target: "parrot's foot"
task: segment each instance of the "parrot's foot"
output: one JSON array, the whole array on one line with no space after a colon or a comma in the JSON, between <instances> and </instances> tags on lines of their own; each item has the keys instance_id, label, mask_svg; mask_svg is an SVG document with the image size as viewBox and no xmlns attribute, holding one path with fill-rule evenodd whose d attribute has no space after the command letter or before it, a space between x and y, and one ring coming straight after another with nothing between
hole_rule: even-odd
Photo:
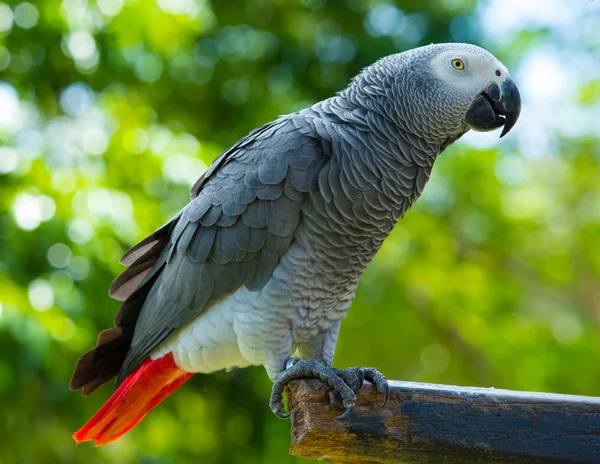
<instances>
[{"instance_id":1,"label":"parrot's foot","mask_svg":"<svg viewBox=\"0 0 600 464\"><path fill-rule=\"evenodd\" d=\"M270 407L277 417L284 419L289 417L290 413L283 413L282 395L285 387L291 380L303 378L319 378L332 387L336 396L332 397L332 406L340 403L337 396L341 397L341 404L347 410L336 419L344 419L350 414L356 401L356 394L365 380L372 382L380 392L384 393L384 400L382 406L386 405L389 395L389 387L386 377L374 368L366 368L356 367L343 370L332 368L320 361L314 360L300 360L294 357L287 365L287 369L280 374L274 383L270 400Z\"/></svg>"}]
</instances>

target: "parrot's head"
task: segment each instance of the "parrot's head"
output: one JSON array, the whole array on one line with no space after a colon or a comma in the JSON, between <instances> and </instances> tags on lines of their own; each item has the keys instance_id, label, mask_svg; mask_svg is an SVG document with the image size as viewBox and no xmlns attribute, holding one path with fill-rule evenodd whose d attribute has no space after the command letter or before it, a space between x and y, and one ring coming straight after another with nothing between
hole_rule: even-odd
<instances>
[{"instance_id":1,"label":"parrot's head","mask_svg":"<svg viewBox=\"0 0 600 464\"><path fill-rule=\"evenodd\" d=\"M388 105L385 113L390 114L389 107L394 108L393 115L397 123L415 134L423 134L426 140L445 145L454 141L470 129L478 131L488 131L503 127L500 137L507 134L517 122L521 108L520 94L506 67L490 53L482 48L468 44L453 43L449 44L433 44L384 58L363 73L362 86L372 95L379 92L384 93ZM375 86L374 76L378 77L379 85Z\"/></svg>"},{"instance_id":2,"label":"parrot's head","mask_svg":"<svg viewBox=\"0 0 600 464\"><path fill-rule=\"evenodd\" d=\"M503 127L500 137L506 135L516 123L521 109L521 101L518 89L508 72L507 68L489 52L479 47L466 44L443 44L430 46L432 50L429 61L432 75L437 84L446 94L446 103L456 108L463 121L469 128L479 131L487 131Z\"/></svg>"}]
</instances>

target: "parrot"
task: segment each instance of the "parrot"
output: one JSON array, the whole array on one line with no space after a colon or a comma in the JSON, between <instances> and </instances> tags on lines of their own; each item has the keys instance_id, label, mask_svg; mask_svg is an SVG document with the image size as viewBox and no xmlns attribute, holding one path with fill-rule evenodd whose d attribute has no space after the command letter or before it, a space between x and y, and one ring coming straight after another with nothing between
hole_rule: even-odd
<instances>
[{"instance_id":1,"label":"parrot","mask_svg":"<svg viewBox=\"0 0 600 464\"><path fill-rule=\"evenodd\" d=\"M341 325L355 296L361 276L393 228L424 191L437 156L469 130L490 131L502 127L501 138L515 126L521 110L520 92L505 66L487 50L471 44L451 43L427 45L384 57L359 72L346 87L332 97L257 128L221 154L191 188L191 201L164 225L129 250L120 261L128 267L113 281L108 294L122 303L114 318L114 327L99 332L96 347L79 357L69 388L82 389L85 396L116 376L116 390L100 410L72 437L77 443L94 440L97 447L119 439L193 375L262 364L273 384L269 405L277 417L288 418L283 402L284 387L293 379L317 377L328 384L337 397L342 420L350 414L364 381L372 382L387 402L389 387L386 377L374 368L333 369L332 364Z\"/></svg>"}]
</instances>

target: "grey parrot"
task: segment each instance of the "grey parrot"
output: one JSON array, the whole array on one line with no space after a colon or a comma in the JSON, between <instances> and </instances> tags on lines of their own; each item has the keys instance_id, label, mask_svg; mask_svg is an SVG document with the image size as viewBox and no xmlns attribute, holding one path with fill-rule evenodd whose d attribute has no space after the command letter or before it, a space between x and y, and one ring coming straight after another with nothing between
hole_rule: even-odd
<instances>
[{"instance_id":1,"label":"grey parrot","mask_svg":"<svg viewBox=\"0 0 600 464\"><path fill-rule=\"evenodd\" d=\"M520 95L505 66L486 50L469 44L433 44L383 58L360 72L341 93L303 110L283 116L251 132L217 158L192 188L191 201L170 221L126 253L121 262L129 267L113 282L109 295L123 302L115 317L115 327L100 332L96 347L80 357L71 381L71 389L83 388L84 396L117 375L117 390L92 419L73 435L77 442L95 440L98 446L117 440L143 418L145 414L194 374L261 364L274 384L269 407L279 416L284 418L282 399L283 386L296 377L318 377L332 386L346 409L340 419L350 413L363 380L372 381L387 400L389 388L385 377L373 368L335 369L331 367L341 323L353 301L360 277L394 226L422 193L438 155L470 129L485 131L503 127L501 137L509 132L520 116Z\"/></svg>"}]
</instances>

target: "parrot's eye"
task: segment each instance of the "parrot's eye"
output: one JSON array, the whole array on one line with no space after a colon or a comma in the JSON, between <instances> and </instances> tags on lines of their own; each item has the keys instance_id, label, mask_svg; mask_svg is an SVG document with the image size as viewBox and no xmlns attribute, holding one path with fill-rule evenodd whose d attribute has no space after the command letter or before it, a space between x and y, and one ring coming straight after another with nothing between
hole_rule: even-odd
<instances>
[{"instance_id":1,"label":"parrot's eye","mask_svg":"<svg viewBox=\"0 0 600 464\"><path fill-rule=\"evenodd\" d=\"M451 62L453 67L454 68L458 70L464 70L465 68L464 62L461 60L457 58L454 59L453 58Z\"/></svg>"}]
</instances>

